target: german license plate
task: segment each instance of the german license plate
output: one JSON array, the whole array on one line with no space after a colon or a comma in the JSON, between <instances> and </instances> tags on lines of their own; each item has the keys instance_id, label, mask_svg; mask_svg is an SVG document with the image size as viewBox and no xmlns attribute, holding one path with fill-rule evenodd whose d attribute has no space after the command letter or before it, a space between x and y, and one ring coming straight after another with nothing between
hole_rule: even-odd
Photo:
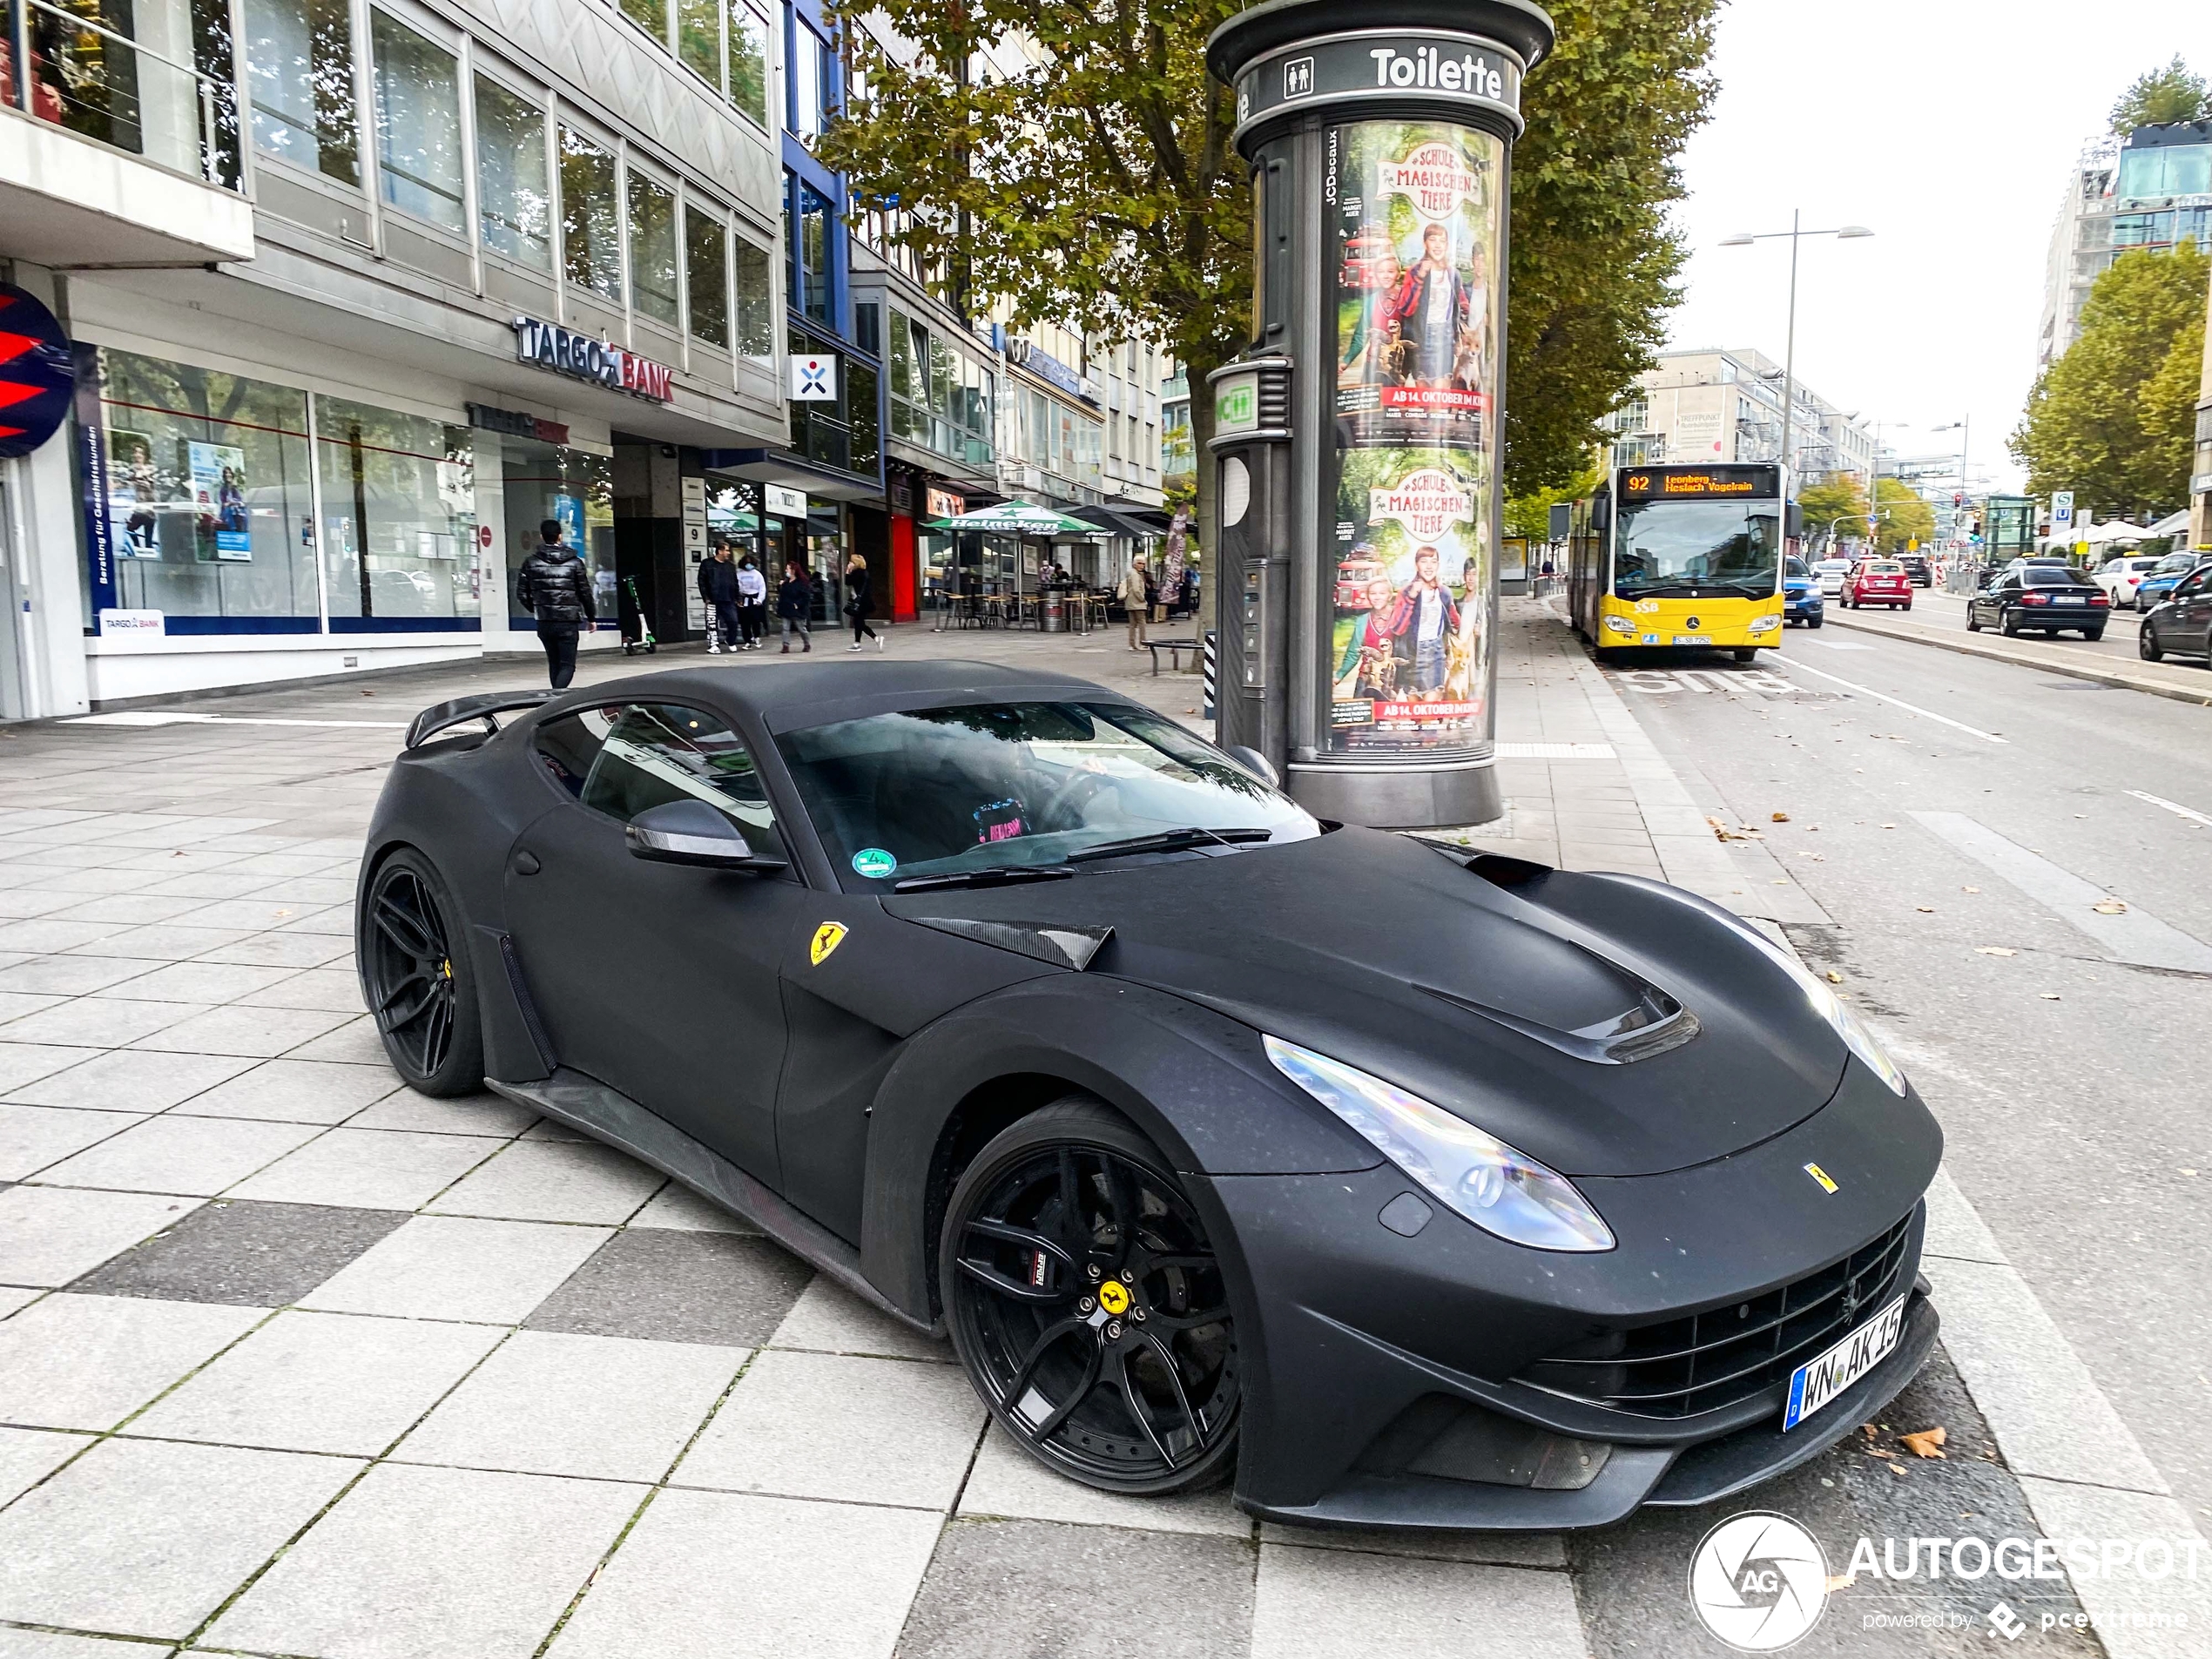
<instances>
[{"instance_id":1,"label":"german license plate","mask_svg":"<svg viewBox=\"0 0 2212 1659\"><path fill-rule=\"evenodd\" d=\"M2078 605L2085 602L2080 596L2063 595L2056 597L2056 603L2061 604L2068 604Z\"/></svg>"},{"instance_id":2,"label":"german license plate","mask_svg":"<svg viewBox=\"0 0 2212 1659\"><path fill-rule=\"evenodd\" d=\"M1827 1405L1873 1369L1894 1349L1901 1335L1906 1299L1901 1296L1833 1346L1797 1369L1791 1377L1788 1405L1783 1426L1785 1433Z\"/></svg>"},{"instance_id":3,"label":"german license plate","mask_svg":"<svg viewBox=\"0 0 2212 1659\"><path fill-rule=\"evenodd\" d=\"M1672 642L1674 645L1710 645L1712 642L1710 636L1701 635L1677 634L1673 636Z\"/></svg>"}]
</instances>

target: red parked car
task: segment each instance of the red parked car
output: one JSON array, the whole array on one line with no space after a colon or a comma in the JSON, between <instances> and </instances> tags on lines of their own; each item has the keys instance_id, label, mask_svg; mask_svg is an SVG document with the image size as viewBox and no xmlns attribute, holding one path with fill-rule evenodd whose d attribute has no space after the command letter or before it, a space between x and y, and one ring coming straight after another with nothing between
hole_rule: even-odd
<instances>
[{"instance_id":1,"label":"red parked car","mask_svg":"<svg viewBox=\"0 0 2212 1659\"><path fill-rule=\"evenodd\" d=\"M1842 598L1846 608L1860 608L1871 604L1911 610L1912 602L1912 580L1903 563L1894 559L1862 559L1854 565L1845 580Z\"/></svg>"}]
</instances>

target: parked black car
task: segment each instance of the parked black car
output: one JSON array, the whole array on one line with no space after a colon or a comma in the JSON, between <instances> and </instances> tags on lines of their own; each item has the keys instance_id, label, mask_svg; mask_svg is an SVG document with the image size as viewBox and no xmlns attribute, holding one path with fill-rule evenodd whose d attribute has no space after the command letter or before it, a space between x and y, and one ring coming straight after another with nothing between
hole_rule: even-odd
<instances>
[{"instance_id":1,"label":"parked black car","mask_svg":"<svg viewBox=\"0 0 2212 1659\"><path fill-rule=\"evenodd\" d=\"M2024 563L2003 571L1969 599L1966 625L1970 632L1993 624L2006 636L2015 636L2025 630L2036 629L2054 637L2064 630L2077 630L2092 641L2101 638L2110 615L2110 597L2100 588L2062 564Z\"/></svg>"},{"instance_id":2,"label":"parked black car","mask_svg":"<svg viewBox=\"0 0 2212 1659\"><path fill-rule=\"evenodd\" d=\"M2206 562L2182 578L2168 596L2144 616L2139 626L2139 655L2146 660L2159 661L2168 653L2204 658L2212 666L2212 562Z\"/></svg>"}]
</instances>

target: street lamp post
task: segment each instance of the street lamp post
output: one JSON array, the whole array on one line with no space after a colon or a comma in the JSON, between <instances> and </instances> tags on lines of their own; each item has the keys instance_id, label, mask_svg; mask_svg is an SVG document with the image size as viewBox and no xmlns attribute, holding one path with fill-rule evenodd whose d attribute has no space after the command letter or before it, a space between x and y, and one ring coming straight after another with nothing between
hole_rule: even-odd
<instances>
[{"instance_id":1,"label":"street lamp post","mask_svg":"<svg viewBox=\"0 0 2212 1659\"><path fill-rule=\"evenodd\" d=\"M1971 415L1956 422L1947 423L1929 428L1932 433L1959 429L1962 435L1959 472L1958 511L1964 512L1964 502L1968 492L1967 474ZM1954 523L1954 540L1957 535Z\"/></svg>"},{"instance_id":2,"label":"street lamp post","mask_svg":"<svg viewBox=\"0 0 2212 1659\"><path fill-rule=\"evenodd\" d=\"M1758 240L1788 238L1791 244L1785 349L1784 395L1780 462L1785 469L1791 465L1791 446L1793 430L1794 402L1794 336L1799 241L1808 237L1833 236L1842 240L1873 236L1872 229L1857 225L1807 232L1801 229L1801 210L1793 210L1792 228L1788 232L1740 233L1723 239L1720 246L1750 246Z\"/></svg>"}]
</instances>

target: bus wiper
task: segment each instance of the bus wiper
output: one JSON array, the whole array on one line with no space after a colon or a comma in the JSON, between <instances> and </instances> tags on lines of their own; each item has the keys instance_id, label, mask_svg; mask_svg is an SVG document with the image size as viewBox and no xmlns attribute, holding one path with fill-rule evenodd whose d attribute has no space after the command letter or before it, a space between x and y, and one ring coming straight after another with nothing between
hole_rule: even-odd
<instances>
[{"instance_id":1,"label":"bus wiper","mask_svg":"<svg viewBox=\"0 0 2212 1659\"><path fill-rule=\"evenodd\" d=\"M914 876L893 883L893 891L900 894L954 887L978 887L1071 878L1078 873L1064 865L1003 867Z\"/></svg>"},{"instance_id":2,"label":"bus wiper","mask_svg":"<svg viewBox=\"0 0 2212 1659\"><path fill-rule=\"evenodd\" d=\"M1176 851L1208 844L1228 844L1271 840L1273 833L1267 828L1253 826L1214 829L1190 826L1095 845L1069 854L1068 862L1072 863L1154 852Z\"/></svg>"}]
</instances>

